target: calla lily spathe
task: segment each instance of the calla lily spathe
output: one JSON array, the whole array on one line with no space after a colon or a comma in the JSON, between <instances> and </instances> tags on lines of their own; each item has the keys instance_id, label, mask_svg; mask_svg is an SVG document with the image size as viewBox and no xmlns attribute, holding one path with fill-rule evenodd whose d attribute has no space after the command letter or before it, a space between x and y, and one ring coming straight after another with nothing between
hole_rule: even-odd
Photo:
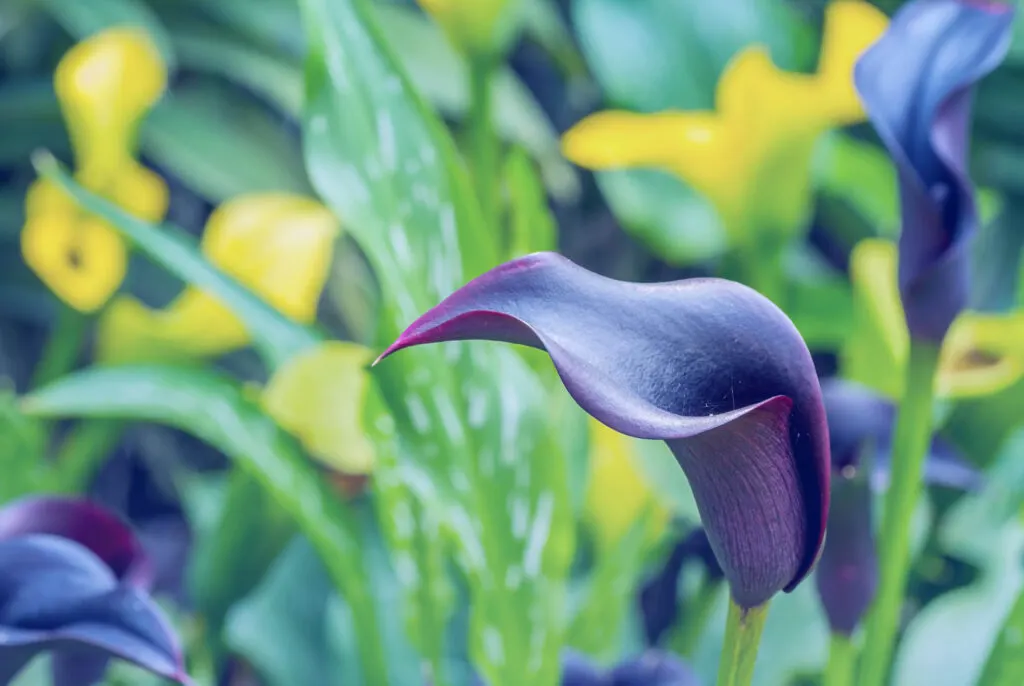
<instances>
[{"instance_id":1,"label":"calla lily spathe","mask_svg":"<svg viewBox=\"0 0 1024 686\"><path fill-rule=\"evenodd\" d=\"M732 242L744 244L763 232L776 236L791 236L805 225L811 198L811 157L817 138L828 129L861 121L865 116L852 85L854 60L885 30L886 16L862 0L840 0L829 5L818 72L811 75L786 72L775 66L764 46L751 46L738 53L727 65L717 86L714 112L673 111L650 114L611 111L594 114L574 126L563 138L563 152L573 162L592 169L651 167L674 173L713 203Z\"/></svg>"},{"instance_id":2,"label":"calla lily spathe","mask_svg":"<svg viewBox=\"0 0 1024 686\"><path fill-rule=\"evenodd\" d=\"M639 438L665 440L689 479L710 542L739 607L761 606L780 590L792 590L812 569L823 539L829 492L827 427L818 382L807 347L788 318L768 300L745 286L720 279L697 279L661 284L625 283L594 274L553 253L538 253L508 262L471 281L411 324L379 359L411 346L453 340L479 339L505 341L543 349L549 354L566 388L581 407L611 429Z\"/></svg>"},{"instance_id":3,"label":"calla lily spathe","mask_svg":"<svg viewBox=\"0 0 1024 686\"><path fill-rule=\"evenodd\" d=\"M54 88L68 129L75 158L77 182L121 206L138 218L155 222L163 218L168 205L168 190L162 179L134 160L136 131L142 119L163 93L167 79L166 66L146 34L136 29L118 28L101 32L73 46L57 65ZM101 220L81 212L71 198L43 178L32 185L26 197L26 220L20 241L25 261L57 296L79 311L92 312L103 306L123 281L127 266L127 247L117 232Z\"/></svg>"},{"instance_id":4,"label":"calla lily spathe","mask_svg":"<svg viewBox=\"0 0 1024 686\"><path fill-rule=\"evenodd\" d=\"M974 190L966 168L973 86L1001 63L1010 45L1014 12L1007 3L966 0L921 0L904 4L881 39L860 58L855 69L855 83L873 125L896 164L899 177L902 227L899 242L899 292L911 338L939 344L968 300L968 247L978 222Z\"/></svg>"},{"instance_id":5,"label":"calla lily spathe","mask_svg":"<svg viewBox=\"0 0 1024 686\"><path fill-rule=\"evenodd\" d=\"M856 332L842 352L843 374L851 379L869 385L890 398L902 398L904 374L911 339L900 298L897 277L898 249L893 242L880 239L865 239L855 247L851 256L850 270L858 320ZM996 393L1016 383L1024 374L1024 314L1019 311L1009 313L985 313L964 311L955 319L943 341L936 379L936 392L939 397L952 398L977 397Z\"/></svg>"},{"instance_id":6,"label":"calla lily spathe","mask_svg":"<svg viewBox=\"0 0 1024 686\"><path fill-rule=\"evenodd\" d=\"M317 304L330 270L334 242L340 231L339 222L327 208L308 197L283 193L262 193L239 196L224 203L211 214L202 236L201 249L207 259L297 323L308 324L315 320ZM151 309L127 295L115 300L101 318L98 333L98 359L108 362L177 361L216 356L244 347L251 340L241 321L227 307L200 289L189 287L164 309Z\"/></svg>"},{"instance_id":7,"label":"calla lily spathe","mask_svg":"<svg viewBox=\"0 0 1024 686\"><path fill-rule=\"evenodd\" d=\"M590 419L590 434L589 477L586 492L583 516L600 550L608 553L641 517L647 518L646 540L654 544L667 530L669 511L657 498L639 468L634 439L614 431L597 421Z\"/></svg>"}]
</instances>

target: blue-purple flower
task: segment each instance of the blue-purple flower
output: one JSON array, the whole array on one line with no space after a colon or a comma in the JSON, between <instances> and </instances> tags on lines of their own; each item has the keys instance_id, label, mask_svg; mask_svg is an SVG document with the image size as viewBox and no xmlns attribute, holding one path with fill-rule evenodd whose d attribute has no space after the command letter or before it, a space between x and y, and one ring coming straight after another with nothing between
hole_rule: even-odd
<instances>
[{"instance_id":1,"label":"blue-purple flower","mask_svg":"<svg viewBox=\"0 0 1024 686\"><path fill-rule=\"evenodd\" d=\"M878 581L878 566L872 522L873 492L887 489L896 410L893 404L859 384L837 379L827 379L821 384L829 425L833 471L832 502L828 520L828 535L816 572L816 585L833 632L852 635L874 598ZM936 436L932 441L925 465L924 478L926 483L961 490L975 490L981 486L981 476L977 469L965 461L951 445Z\"/></svg>"},{"instance_id":2,"label":"blue-purple flower","mask_svg":"<svg viewBox=\"0 0 1024 686\"><path fill-rule=\"evenodd\" d=\"M968 244L978 222L973 187L966 168L971 105L974 84L1000 64L1010 45L1013 10L1005 3L974 0L913 0L899 9L883 36L861 56L854 70L855 84L874 127L896 163L899 174L902 226L899 244L899 288L911 337L938 343L967 302Z\"/></svg>"},{"instance_id":3,"label":"blue-purple flower","mask_svg":"<svg viewBox=\"0 0 1024 686\"><path fill-rule=\"evenodd\" d=\"M741 284L718 279L695 279L659 284L625 283L594 274L553 253L537 253L506 263L473 280L414 322L380 357L414 345L456 340L479 339L510 342L546 349L568 391L583 409L612 429L638 438L665 440L688 477L711 544L736 601L742 607L760 606L778 591L793 589L811 570L820 549L828 507L829 457L825 415L815 370L805 344L789 319L767 299Z\"/></svg>"},{"instance_id":4,"label":"blue-purple flower","mask_svg":"<svg viewBox=\"0 0 1024 686\"><path fill-rule=\"evenodd\" d=\"M145 589L152 579L152 568L128 525L97 505L84 500L52 497L33 497L17 501L0 510L0 684L7 684L37 653L53 651L54 686L89 686L101 682L110 656L126 660L160 676L184 684L188 683L177 638L158 606L149 597Z\"/></svg>"}]
</instances>

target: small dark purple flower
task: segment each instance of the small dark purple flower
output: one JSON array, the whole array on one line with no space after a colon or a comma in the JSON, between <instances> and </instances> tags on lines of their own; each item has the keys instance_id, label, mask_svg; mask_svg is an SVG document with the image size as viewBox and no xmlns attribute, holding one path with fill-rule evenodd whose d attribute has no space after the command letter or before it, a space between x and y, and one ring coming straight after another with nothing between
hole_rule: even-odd
<instances>
[{"instance_id":1,"label":"small dark purple flower","mask_svg":"<svg viewBox=\"0 0 1024 686\"><path fill-rule=\"evenodd\" d=\"M896 408L892 403L859 384L837 379L828 379L821 383L829 424L833 465L832 502L828 520L828 535L816 572L817 589L833 632L852 635L874 598L878 581L878 564L872 525L872 492L887 488ZM980 487L982 478L978 470L964 460L954 448L939 437L934 437L925 463L924 478L926 483L962 490L974 490ZM866 452L868 464L864 470L861 461Z\"/></svg>"},{"instance_id":2,"label":"small dark purple flower","mask_svg":"<svg viewBox=\"0 0 1024 686\"><path fill-rule=\"evenodd\" d=\"M899 285L908 327L913 338L939 342L967 301L968 277L968 244L978 222L972 185L966 168L971 104L974 84L1000 64L1010 45L1013 10L1005 3L964 0L913 0L897 11L884 35L860 57L854 71L854 81L869 117L898 167L903 227L899 241Z\"/></svg>"},{"instance_id":3,"label":"small dark purple flower","mask_svg":"<svg viewBox=\"0 0 1024 686\"><path fill-rule=\"evenodd\" d=\"M145 591L152 570L130 528L114 515L85 500L35 496L18 501L0 510L0 684L7 684L37 653L53 651L55 686L90 686L101 681L109 657L121 658L168 679L188 684L176 636L161 612Z\"/></svg>"},{"instance_id":4,"label":"small dark purple flower","mask_svg":"<svg viewBox=\"0 0 1024 686\"><path fill-rule=\"evenodd\" d=\"M498 340L546 349L567 389L583 409L614 430L639 438L666 440L690 481L708 538L737 602L742 607L760 606L779 590L792 590L810 571L820 550L828 506L828 437L820 390L808 349L790 320L769 300L741 284L718 279L695 279L659 284L625 283L594 274L553 253L537 253L506 263L473 280L414 322L380 357L414 345L465 339Z\"/></svg>"}]
</instances>

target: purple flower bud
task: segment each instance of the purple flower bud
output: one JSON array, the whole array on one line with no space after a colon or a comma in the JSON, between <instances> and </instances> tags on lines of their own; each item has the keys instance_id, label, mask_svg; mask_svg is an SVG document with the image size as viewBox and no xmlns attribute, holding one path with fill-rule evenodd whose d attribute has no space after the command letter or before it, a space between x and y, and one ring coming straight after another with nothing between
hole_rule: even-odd
<instances>
[{"instance_id":1,"label":"purple flower bud","mask_svg":"<svg viewBox=\"0 0 1024 686\"><path fill-rule=\"evenodd\" d=\"M908 327L913 338L939 342L967 301L968 277L968 243L978 224L973 188L966 169L971 104L974 84L1000 64L1010 46L1013 11L1006 3L959 0L913 0L897 11L884 35L862 55L854 70L854 82L870 118L896 164L899 173L902 219L902 230L899 242L899 285Z\"/></svg>"}]
</instances>

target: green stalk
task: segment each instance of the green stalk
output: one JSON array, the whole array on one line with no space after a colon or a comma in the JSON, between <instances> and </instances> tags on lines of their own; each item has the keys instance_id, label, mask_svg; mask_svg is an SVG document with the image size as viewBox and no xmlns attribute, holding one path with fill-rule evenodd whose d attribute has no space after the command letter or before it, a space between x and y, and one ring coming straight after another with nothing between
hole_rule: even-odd
<instances>
[{"instance_id":1,"label":"green stalk","mask_svg":"<svg viewBox=\"0 0 1024 686\"><path fill-rule=\"evenodd\" d=\"M41 357L35 369L31 384L33 388L38 388L64 375L74 367L85 338L90 317L59 301L57 315L53 330L47 341Z\"/></svg>"},{"instance_id":2,"label":"green stalk","mask_svg":"<svg viewBox=\"0 0 1024 686\"><path fill-rule=\"evenodd\" d=\"M84 418L69 433L63 442L56 456L55 467L57 482L53 487L60 492L70 494L80 494L86 491L103 460L108 457L120 441L126 427L126 422L116 419L94 418Z\"/></svg>"},{"instance_id":3,"label":"green stalk","mask_svg":"<svg viewBox=\"0 0 1024 686\"><path fill-rule=\"evenodd\" d=\"M852 686L854 678L856 650L850 637L840 633L833 633L830 641L829 656L827 665L822 682L823 686Z\"/></svg>"},{"instance_id":4,"label":"green stalk","mask_svg":"<svg viewBox=\"0 0 1024 686\"><path fill-rule=\"evenodd\" d=\"M904 395L899 407L893 442L890 485L886 494L879 543L879 561L880 569L879 588L866 624L866 636L859 681L859 686L883 686L898 633L900 616L910 564L909 556L911 519L921 491L923 465L932 433L933 385L939 354L939 345L912 341L906 371Z\"/></svg>"},{"instance_id":5,"label":"green stalk","mask_svg":"<svg viewBox=\"0 0 1024 686\"><path fill-rule=\"evenodd\" d=\"M470 58L470 127L471 169L485 227L489 231L497 231L500 214L500 199L498 178L500 158L500 141L494 128L492 88L496 62L488 56L475 55Z\"/></svg>"},{"instance_id":6,"label":"green stalk","mask_svg":"<svg viewBox=\"0 0 1024 686\"><path fill-rule=\"evenodd\" d=\"M717 686L750 686L761 637L769 606L768 602L754 608L741 608L730 598L725 637L717 680Z\"/></svg>"}]
</instances>

